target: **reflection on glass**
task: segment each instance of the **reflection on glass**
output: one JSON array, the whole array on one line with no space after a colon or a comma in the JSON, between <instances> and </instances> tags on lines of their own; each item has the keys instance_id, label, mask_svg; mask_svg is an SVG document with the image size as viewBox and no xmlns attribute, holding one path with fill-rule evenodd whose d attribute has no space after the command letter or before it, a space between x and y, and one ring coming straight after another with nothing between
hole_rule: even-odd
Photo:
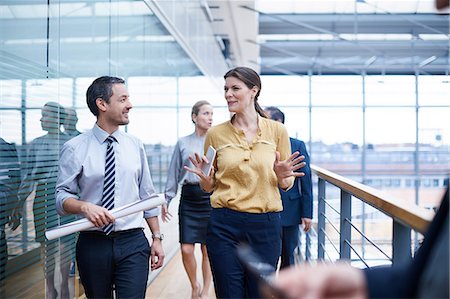
<instances>
[{"instance_id":1,"label":"reflection on glass","mask_svg":"<svg viewBox=\"0 0 450 299\"><path fill-rule=\"evenodd\" d=\"M61 126L63 122L64 108L56 102L47 102L42 109L40 122L42 130L48 133L35 139L27 147L27 155L23 165L24 176L21 183L18 195L20 202L13 214L14 219L13 230L20 225L23 203L29 198L33 200L33 217L35 236L35 241L40 243L41 255L44 264L47 298L55 299L60 294L61 298L69 298L69 271L73 253L71 249L74 239L74 235L55 240L47 241L44 234L47 229L54 227L65 220L57 216L55 205L55 191L58 169L59 151L61 147L70 137L61 131ZM55 283L55 273L58 255L61 277L60 289Z\"/></svg>"},{"instance_id":2,"label":"reflection on glass","mask_svg":"<svg viewBox=\"0 0 450 299\"><path fill-rule=\"evenodd\" d=\"M12 212L18 203L17 200L17 192L20 181L20 169L18 157L15 145L7 142L2 138L0 136L0 297L5 298L5 290L6 268L8 257L8 249L6 235L6 227L12 216Z\"/></svg>"}]
</instances>

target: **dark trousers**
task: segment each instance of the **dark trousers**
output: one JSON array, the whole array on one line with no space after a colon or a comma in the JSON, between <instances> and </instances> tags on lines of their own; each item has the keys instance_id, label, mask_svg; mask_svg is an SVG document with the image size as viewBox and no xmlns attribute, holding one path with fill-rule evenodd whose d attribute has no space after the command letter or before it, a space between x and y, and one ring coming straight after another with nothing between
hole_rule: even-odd
<instances>
[{"instance_id":1,"label":"dark trousers","mask_svg":"<svg viewBox=\"0 0 450 299\"><path fill-rule=\"evenodd\" d=\"M261 257L263 261L270 264L275 268L281 251L281 226L280 213L276 212L259 214L239 212L223 208L221 209L213 209L211 213L206 242L214 280L214 284L217 298L261 298L257 279L246 271L241 263L238 259L236 252L236 246L241 243L246 243Z\"/></svg>"},{"instance_id":2,"label":"dark trousers","mask_svg":"<svg viewBox=\"0 0 450 299\"><path fill-rule=\"evenodd\" d=\"M281 259L281 263L280 268L288 267L295 264L295 258L294 254L295 250L298 246L299 240L299 225L292 226L282 226L282 244Z\"/></svg>"},{"instance_id":3,"label":"dark trousers","mask_svg":"<svg viewBox=\"0 0 450 299\"><path fill-rule=\"evenodd\" d=\"M134 229L112 234L108 236L101 232L81 232L76 247L76 258L81 281L85 290L87 298L113 298L113 287L116 293L115 298L144 298L147 285L147 280L149 272L149 265L150 247L142 229Z\"/></svg>"}]
</instances>

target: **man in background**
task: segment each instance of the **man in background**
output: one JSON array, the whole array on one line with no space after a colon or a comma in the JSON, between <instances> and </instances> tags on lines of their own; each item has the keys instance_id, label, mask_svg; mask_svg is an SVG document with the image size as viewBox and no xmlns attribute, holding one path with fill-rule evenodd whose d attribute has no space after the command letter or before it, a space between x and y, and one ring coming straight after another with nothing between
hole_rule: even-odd
<instances>
[{"instance_id":1,"label":"man in background","mask_svg":"<svg viewBox=\"0 0 450 299\"><path fill-rule=\"evenodd\" d=\"M78 119L77 114L75 109L70 107L65 107L64 112L64 117L62 125L63 125L64 130L64 134L65 134L71 137L77 136L82 133L81 132L77 130L76 126L78 122Z\"/></svg>"},{"instance_id":2,"label":"man in background","mask_svg":"<svg viewBox=\"0 0 450 299\"><path fill-rule=\"evenodd\" d=\"M304 232L309 232L312 221L312 185L310 165L310 159L304 142L294 138L290 138L291 150L293 152L297 151L305 157L304 162L307 164L301 169L306 175L296 178L294 185L289 191L285 192L280 190L283 206L283 211L281 212L282 228L282 242L281 263L280 267L284 268L295 264L295 250L298 246L299 240L299 224L302 224ZM285 118L284 113L276 107L268 107L264 110L270 119L284 124Z\"/></svg>"}]
</instances>

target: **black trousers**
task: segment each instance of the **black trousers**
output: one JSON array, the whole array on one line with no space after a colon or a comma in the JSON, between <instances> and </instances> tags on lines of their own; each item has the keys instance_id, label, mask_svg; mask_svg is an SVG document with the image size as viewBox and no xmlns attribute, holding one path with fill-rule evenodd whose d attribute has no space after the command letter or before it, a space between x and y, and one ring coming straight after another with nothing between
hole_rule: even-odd
<instances>
[{"instance_id":1,"label":"black trousers","mask_svg":"<svg viewBox=\"0 0 450 299\"><path fill-rule=\"evenodd\" d=\"M259 214L234 211L226 208L217 208L212 210L208 229L207 242L207 247L213 275L216 294L217 299L228 298L261 298L258 282L257 278L246 271L244 267L239 260L236 253L236 246L241 243L246 243L261 257L263 261L271 265L275 270L281 251L281 220L279 212L263 213Z\"/></svg>"},{"instance_id":2,"label":"black trousers","mask_svg":"<svg viewBox=\"0 0 450 299\"><path fill-rule=\"evenodd\" d=\"M108 236L102 232L81 232L77 243L76 252L76 258L81 281L85 290L87 298L113 298L113 288L116 294L115 298L144 298L147 285L147 280L149 272L149 267L150 247L142 229L131 230L113 233Z\"/></svg>"},{"instance_id":3,"label":"black trousers","mask_svg":"<svg viewBox=\"0 0 450 299\"><path fill-rule=\"evenodd\" d=\"M281 263L280 268L284 268L295 265L295 250L298 246L299 240L299 224L291 226L282 226L282 244Z\"/></svg>"}]
</instances>

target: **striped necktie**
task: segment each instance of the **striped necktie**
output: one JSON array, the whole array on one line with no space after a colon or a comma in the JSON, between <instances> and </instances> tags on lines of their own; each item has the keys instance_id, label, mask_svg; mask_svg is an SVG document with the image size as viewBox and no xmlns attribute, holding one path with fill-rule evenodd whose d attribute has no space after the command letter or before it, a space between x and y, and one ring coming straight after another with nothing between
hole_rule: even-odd
<instances>
[{"instance_id":1,"label":"striped necktie","mask_svg":"<svg viewBox=\"0 0 450 299\"><path fill-rule=\"evenodd\" d=\"M114 148L113 143L116 139L112 136L110 136L106 139L107 145L105 164L105 172L103 193L102 202L102 206L107 209L110 210L114 208L115 171L115 165ZM107 234L111 233L113 229L113 223L103 226L102 230Z\"/></svg>"}]
</instances>

